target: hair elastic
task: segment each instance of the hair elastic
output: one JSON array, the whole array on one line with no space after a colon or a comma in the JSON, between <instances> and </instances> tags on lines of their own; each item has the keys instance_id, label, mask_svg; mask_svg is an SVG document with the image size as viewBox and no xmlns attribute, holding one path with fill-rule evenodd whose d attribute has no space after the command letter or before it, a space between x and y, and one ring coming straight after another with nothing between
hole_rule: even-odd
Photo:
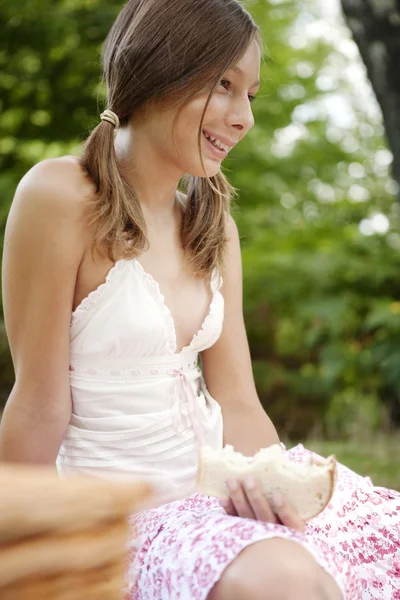
<instances>
[{"instance_id":1,"label":"hair elastic","mask_svg":"<svg viewBox=\"0 0 400 600\"><path fill-rule=\"evenodd\" d=\"M118 129L120 125L119 117L112 111L107 109L100 116L100 117L102 121L106 121L114 125L115 129Z\"/></svg>"}]
</instances>

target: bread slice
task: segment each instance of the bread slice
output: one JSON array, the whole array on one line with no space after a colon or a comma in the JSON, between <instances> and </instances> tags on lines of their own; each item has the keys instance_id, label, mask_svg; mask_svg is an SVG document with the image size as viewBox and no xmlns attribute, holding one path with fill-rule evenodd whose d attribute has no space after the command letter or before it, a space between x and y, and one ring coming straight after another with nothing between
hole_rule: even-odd
<instances>
[{"instance_id":1,"label":"bread slice","mask_svg":"<svg viewBox=\"0 0 400 600\"><path fill-rule=\"evenodd\" d=\"M235 478L241 480L250 475L258 479L263 492L267 498L275 491L281 492L300 517L306 521L316 516L324 510L333 495L337 477L336 459L333 454L327 458L317 457L310 457L309 461L298 463L292 461L284 454L280 444L275 444L269 447L264 448L251 457L247 457L240 453L235 451L231 445L227 445L222 449L218 450L206 445L201 446L199 452L199 462L197 478L197 490L203 494L219 497L226 497L231 495L225 483L228 478Z\"/></svg>"}]
</instances>

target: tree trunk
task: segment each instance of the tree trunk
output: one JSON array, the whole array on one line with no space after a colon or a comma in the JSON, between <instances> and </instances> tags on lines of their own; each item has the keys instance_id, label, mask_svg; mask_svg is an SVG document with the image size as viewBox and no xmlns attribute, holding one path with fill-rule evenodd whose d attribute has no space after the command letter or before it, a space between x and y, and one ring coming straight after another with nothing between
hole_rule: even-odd
<instances>
[{"instance_id":1,"label":"tree trunk","mask_svg":"<svg viewBox=\"0 0 400 600\"><path fill-rule=\"evenodd\" d=\"M367 69L368 75L373 87L382 110L389 145L394 157L392 168L393 177L400 184L400 0L341 0L344 15Z\"/></svg>"}]
</instances>

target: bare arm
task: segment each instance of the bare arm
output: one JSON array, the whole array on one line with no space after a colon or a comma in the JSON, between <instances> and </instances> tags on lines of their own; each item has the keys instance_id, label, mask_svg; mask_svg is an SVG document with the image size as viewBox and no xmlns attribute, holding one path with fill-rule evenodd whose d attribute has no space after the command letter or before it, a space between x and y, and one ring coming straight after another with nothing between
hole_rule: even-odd
<instances>
[{"instance_id":1,"label":"bare arm","mask_svg":"<svg viewBox=\"0 0 400 600\"><path fill-rule=\"evenodd\" d=\"M279 442L279 437L273 424L261 405L256 390L252 370L251 359L243 317L242 302L242 271L239 236L235 222L230 218L228 228L229 239L226 274L222 291L225 301L225 314L223 331L217 343L202 354L203 371L208 389L222 407L224 426L224 443L230 444L245 455L253 456L259 449ZM226 512L232 515L261 520L266 522L279 523L300 531L305 531L305 524L295 512L283 496L282 500L283 504L274 506L262 493L260 483L254 478L250 487L237 479L235 488L230 487L230 493L224 504Z\"/></svg>"},{"instance_id":2,"label":"bare arm","mask_svg":"<svg viewBox=\"0 0 400 600\"><path fill-rule=\"evenodd\" d=\"M71 401L69 383L69 330L77 273L84 251L85 233L83 229L82 201L71 187L71 165L56 159L41 162L28 172L18 186L7 221L3 255L2 276L5 325L15 371L15 384L6 405L0 427L0 461L41 463L46 464L54 463L71 414Z\"/></svg>"},{"instance_id":3,"label":"bare arm","mask_svg":"<svg viewBox=\"0 0 400 600\"><path fill-rule=\"evenodd\" d=\"M254 381L250 354L243 316L242 299L242 269L239 236L235 222L230 217L228 225L228 235L230 239L226 259L226 272L222 291L225 302L225 314L222 334L216 344L202 353L202 363L205 380L210 393L221 404L224 423L224 443L232 444L235 449L246 455L254 455L259 449L280 442L275 428L259 401Z\"/></svg>"}]
</instances>

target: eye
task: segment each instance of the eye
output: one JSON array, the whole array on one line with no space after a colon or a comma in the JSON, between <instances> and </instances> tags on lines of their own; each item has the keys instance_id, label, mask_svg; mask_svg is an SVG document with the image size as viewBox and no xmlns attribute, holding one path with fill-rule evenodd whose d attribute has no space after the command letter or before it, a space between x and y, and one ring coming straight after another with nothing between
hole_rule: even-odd
<instances>
[{"instance_id":1,"label":"eye","mask_svg":"<svg viewBox=\"0 0 400 600\"><path fill-rule=\"evenodd\" d=\"M229 90L230 84L231 86L230 81L226 80L227 79L223 79L220 81L220 85L222 85L225 89ZM254 95L248 95L248 98L251 104L256 98L256 96Z\"/></svg>"},{"instance_id":2,"label":"eye","mask_svg":"<svg viewBox=\"0 0 400 600\"><path fill-rule=\"evenodd\" d=\"M230 82L228 80L224 79L223 78L220 82L220 86L221 85L227 89L229 88L230 84Z\"/></svg>"}]
</instances>

